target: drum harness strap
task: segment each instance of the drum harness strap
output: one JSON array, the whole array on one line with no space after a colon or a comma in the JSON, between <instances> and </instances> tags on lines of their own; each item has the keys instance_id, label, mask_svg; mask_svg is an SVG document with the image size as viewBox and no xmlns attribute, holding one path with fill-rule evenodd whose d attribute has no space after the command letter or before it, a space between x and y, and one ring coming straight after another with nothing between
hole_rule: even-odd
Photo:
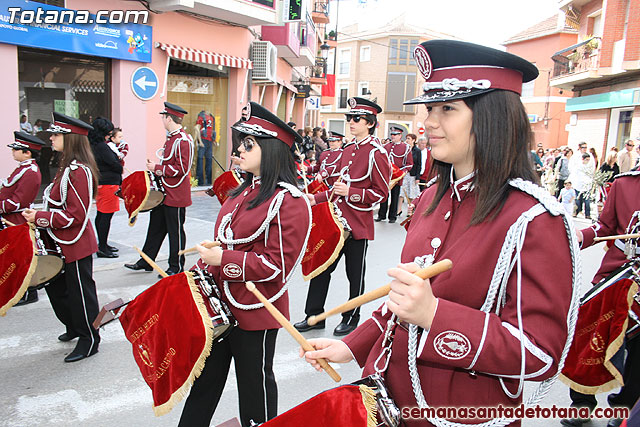
<instances>
[{"instance_id":1,"label":"drum harness strap","mask_svg":"<svg viewBox=\"0 0 640 427\"><path fill-rule=\"evenodd\" d=\"M60 183L60 189L61 199L59 202L50 198L50 193L54 183L45 188L43 196L45 211L49 210L49 204L60 207L62 207L66 205L68 186L70 182L70 178L69 177L71 170L75 170L79 167L85 172L87 179L90 203L93 186L92 182L93 178L92 174L88 167L74 160L73 160L68 167L64 171ZM85 212L85 217L82 225L78 233L74 239L67 241L57 238L50 227L46 229L51 238L55 240L58 243L69 245L76 243L82 235L86 227L89 217L88 213L89 207L84 205L81 198L77 197L82 205Z\"/></svg>"},{"instance_id":2,"label":"drum harness strap","mask_svg":"<svg viewBox=\"0 0 640 427\"><path fill-rule=\"evenodd\" d=\"M267 215L265 219L257 230L251 235L245 238L234 239L233 232L230 226L233 216L237 209L223 216L218 229L217 240L226 245L232 251L235 245L249 243L255 240L263 233L265 234L265 245L268 238L268 228L271 222L279 213L282 203L287 192L291 193L293 197L301 197L306 201L309 212L309 218L311 221L311 210L308 201L301 191L293 185L279 181L278 185L283 188L271 201ZM289 273L284 279L285 285L273 296L267 300L272 303L281 297L288 289L289 283L288 279L300 263L304 254L310 232L310 228L306 235L302 250L296 262ZM228 281L224 281L224 291L231 304L235 307L242 310L252 310L263 308L265 304L259 303L244 305L235 300L231 294Z\"/></svg>"},{"instance_id":3,"label":"drum harness strap","mask_svg":"<svg viewBox=\"0 0 640 427\"><path fill-rule=\"evenodd\" d=\"M546 396L562 369L572 341L577 319L579 300L578 292L581 282L581 266L578 246L573 223L567 216L561 205L547 191L531 182L519 178L509 181L510 185L534 197L540 202L522 214L508 230L492 279L486 298L480 310L488 314L496 301L495 313L499 314L506 303L507 282L516 264L517 284L518 328L521 347L521 369L518 389L515 395L507 389L501 377L500 383L506 395L514 399L521 395L525 378L526 355L521 308L522 265L521 255L528 224L537 216L547 211L554 216L562 215L569 242L572 264L572 296L567 321L567 338L558 365L558 370L554 376L542 382L524 405L530 406L539 402ZM417 367L418 326L410 323L408 341L408 366L415 398L419 408L429 408L424 396ZM386 371L390 357L395 319L395 314L388 321L383 344L383 351L374 365L377 373ZM428 418L429 422L439 427L496 427L510 424L516 419L496 418L483 423L471 424L456 423L442 418ZM415 262L422 268L431 264L434 259L435 254L416 258ZM383 370L379 370L378 362L384 353L389 353ZM529 350L535 352L535 348Z\"/></svg>"},{"instance_id":4,"label":"drum harness strap","mask_svg":"<svg viewBox=\"0 0 640 427\"><path fill-rule=\"evenodd\" d=\"M192 164L194 152L194 148L192 139L183 132L185 136L179 138L175 140L172 146L169 156L165 158L164 155L164 147L157 150L156 155L162 162L166 161L172 158L180 148L180 141L186 140L189 144L189 148L190 152L189 157L189 165ZM162 175L162 184L170 188L177 188L184 180L188 175L188 171L182 170L184 174L180 180L175 185L171 185L167 183ZM178 132L183 131L181 127ZM182 167L182 161L181 164Z\"/></svg>"}]
</instances>

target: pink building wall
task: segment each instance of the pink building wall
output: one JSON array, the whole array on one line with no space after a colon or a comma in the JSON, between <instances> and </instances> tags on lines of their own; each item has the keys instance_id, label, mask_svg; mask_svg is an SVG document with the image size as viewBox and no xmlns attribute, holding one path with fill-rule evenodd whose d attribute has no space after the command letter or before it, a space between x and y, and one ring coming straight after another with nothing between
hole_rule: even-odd
<instances>
[{"instance_id":1,"label":"pink building wall","mask_svg":"<svg viewBox=\"0 0 640 427\"><path fill-rule=\"evenodd\" d=\"M19 114L20 116L18 93L19 89L18 82L17 47L13 45L0 44L0 63L4 64L2 71L3 90L4 98L0 104L0 117L4 117L0 122L0 133L1 137L0 152L0 179L5 179L17 165L11 154L11 150L5 146L14 141L13 131L20 130ZM14 96L7 96L10 94L14 94Z\"/></svg>"}]
</instances>

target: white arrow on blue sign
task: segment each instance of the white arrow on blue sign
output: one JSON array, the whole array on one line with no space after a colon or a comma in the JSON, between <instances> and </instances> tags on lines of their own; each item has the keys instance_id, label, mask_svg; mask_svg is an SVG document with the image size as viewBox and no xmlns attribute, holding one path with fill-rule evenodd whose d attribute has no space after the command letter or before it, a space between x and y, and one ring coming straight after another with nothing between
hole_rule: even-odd
<instances>
[{"instance_id":1,"label":"white arrow on blue sign","mask_svg":"<svg viewBox=\"0 0 640 427\"><path fill-rule=\"evenodd\" d=\"M139 67L132 73L131 80L131 87L134 94L139 98L144 101L152 99L157 93L159 86L159 81L155 72L150 67Z\"/></svg>"}]
</instances>

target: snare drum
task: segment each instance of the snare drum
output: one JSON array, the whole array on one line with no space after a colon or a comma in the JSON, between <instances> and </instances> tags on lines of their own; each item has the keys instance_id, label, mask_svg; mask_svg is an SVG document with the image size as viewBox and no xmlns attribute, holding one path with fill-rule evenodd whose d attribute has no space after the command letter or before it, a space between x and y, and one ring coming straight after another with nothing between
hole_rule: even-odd
<instances>
[{"instance_id":1,"label":"snare drum","mask_svg":"<svg viewBox=\"0 0 640 427\"><path fill-rule=\"evenodd\" d=\"M146 171L149 177L149 193L146 201L140 209L140 212L145 212L149 211L158 206L164 201L165 195L164 189L161 182L159 178L149 171Z\"/></svg>"},{"instance_id":2,"label":"snare drum","mask_svg":"<svg viewBox=\"0 0 640 427\"><path fill-rule=\"evenodd\" d=\"M65 259L59 246L51 237L45 229L40 228L36 228L34 232L35 234L37 264L36 269L31 279L29 287L38 289L43 287L49 282L57 277L64 272Z\"/></svg>"},{"instance_id":3,"label":"snare drum","mask_svg":"<svg viewBox=\"0 0 640 427\"><path fill-rule=\"evenodd\" d=\"M204 303L211 318L213 327L213 338L214 342L224 339L230 333L232 329L237 323L228 307L222 299L220 291L210 273L205 270L198 269L191 270L194 280L203 298Z\"/></svg>"}]
</instances>

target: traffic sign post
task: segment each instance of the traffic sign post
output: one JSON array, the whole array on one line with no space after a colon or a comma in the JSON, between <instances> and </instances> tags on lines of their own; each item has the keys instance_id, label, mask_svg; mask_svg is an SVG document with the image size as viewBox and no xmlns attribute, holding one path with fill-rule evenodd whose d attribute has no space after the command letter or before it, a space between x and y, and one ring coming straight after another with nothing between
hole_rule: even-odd
<instances>
[{"instance_id":1,"label":"traffic sign post","mask_svg":"<svg viewBox=\"0 0 640 427\"><path fill-rule=\"evenodd\" d=\"M159 86L159 80L155 72L150 67L139 67L132 73L131 80L131 87L134 94L142 100L146 101L152 99L157 93Z\"/></svg>"}]
</instances>

